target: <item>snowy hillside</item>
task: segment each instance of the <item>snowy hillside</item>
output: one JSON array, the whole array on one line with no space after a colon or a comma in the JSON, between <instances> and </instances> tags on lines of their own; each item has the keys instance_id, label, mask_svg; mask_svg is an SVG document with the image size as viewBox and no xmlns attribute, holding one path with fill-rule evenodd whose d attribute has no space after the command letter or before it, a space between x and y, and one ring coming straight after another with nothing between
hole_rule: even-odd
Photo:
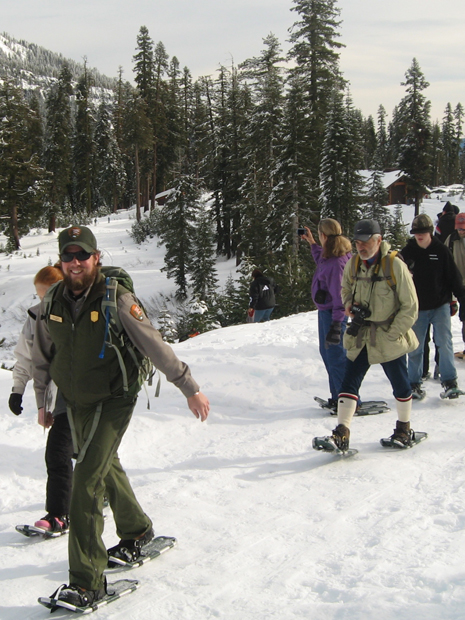
<instances>
[{"instance_id":1,"label":"snowy hillside","mask_svg":"<svg viewBox=\"0 0 465 620\"><path fill-rule=\"evenodd\" d=\"M442 402L438 382L427 381L427 399L414 405L412 428L429 432L429 439L411 451L391 452L380 447L379 438L391 434L396 412L353 420L351 444L360 454L344 461L311 450L312 436L329 433L336 422L313 402L313 395L328 396L327 378L318 352L316 312L309 312L258 325L243 324L200 335L174 347L210 399L212 410L208 421L202 425L192 416L178 390L163 380L160 398L152 398L149 412L143 391L119 453L141 504L154 521L156 533L177 536L178 546L161 558L129 574L141 581L140 591L99 611L97 617L130 620L269 620L373 620L462 620L465 616L465 461L464 400ZM0 421L0 570L2 589L0 620L41 619L50 614L36 602L38 596L51 594L60 583L67 582L67 538L46 541L28 540L15 532L14 525L33 521L44 515L45 474L43 429L37 425L32 385L27 388L22 416L16 417L7 409L12 373L0 369L0 394L4 409ZM33 302L32 275L57 254L56 235L37 233L22 239L23 252L11 258L0 253L0 341L0 361L8 363L27 308ZM163 252L154 242L136 248L127 233L131 224L126 213L99 220L94 230L104 254L103 263L121 265L132 273L139 295L146 300L158 290L170 291L172 285L161 272ZM362 387L362 398L383 398L395 409L390 387L380 367L372 367ZM448 197L427 199L423 207L434 218ZM104 536L108 547L117 541L111 512L107 518ZM234 269L234 261L219 263L222 282ZM460 321L453 317L455 349L461 348ZM458 363L459 385L465 387L465 363ZM405 207L405 222L411 222L413 207ZM456 196L453 203L465 206Z\"/></svg>"}]
</instances>

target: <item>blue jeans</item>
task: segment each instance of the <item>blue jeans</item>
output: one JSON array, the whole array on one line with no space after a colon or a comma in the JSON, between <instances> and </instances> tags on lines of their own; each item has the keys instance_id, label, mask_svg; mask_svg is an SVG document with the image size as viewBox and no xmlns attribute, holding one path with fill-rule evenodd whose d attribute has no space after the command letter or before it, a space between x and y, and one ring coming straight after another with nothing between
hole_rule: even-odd
<instances>
[{"instance_id":1,"label":"blue jeans","mask_svg":"<svg viewBox=\"0 0 465 620\"><path fill-rule=\"evenodd\" d=\"M404 400L409 398L411 394L411 386L408 378L407 365L407 357L404 355L389 362L381 363L383 369L390 382L393 389L393 394L396 399ZM359 354L356 359L352 361L347 358L344 378L342 382L340 393L354 395L358 397L360 387L364 377L370 366L368 359L367 350L365 346Z\"/></svg>"},{"instance_id":2,"label":"blue jeans","mask_svg":"<svg viewBox=\"0 0 465 620\"><path fill-rule=\"evenodd\" d=\"M254 323L262 322L270 320L271 313L273 312L274 308L267 308L269 309L259 310L255 310L254 319Z\"/></svg>"},{"instance_id":3,"label":"blue jeans","mask_svg":"<svg viewBox=\"0 0 465 620\"><path fill-rule=\"evenodd\" d=\"M439 355L439 370L442 382L450 381L457 379L457 374L454 362L454 356L451 332L450 303L448 303L432 310L424 310L419 312L418 318L413 328L420 344L418 348L408 355L408 373L410 384L421 383L423 365L424 347L425 338L430 324L433 325L433 339Z\"/></svg>"},{"instance_id":4,"label":"blue jeans","mask_svg":"<svg viewBox=\"0 0 465 620\"><path fill-rule=\"evenodd\" d=\"M342 336L345 331L347 323L347 317L343 320L341 328L341 342L337 345L332 345L326 348L325 343L325 339L332 322L332 310L318 310L319 351L325 365L329 378L330 391L332 399L337 400L344 375L346 360L346 352L342 343Z\"/></svg>"}]
</instances>

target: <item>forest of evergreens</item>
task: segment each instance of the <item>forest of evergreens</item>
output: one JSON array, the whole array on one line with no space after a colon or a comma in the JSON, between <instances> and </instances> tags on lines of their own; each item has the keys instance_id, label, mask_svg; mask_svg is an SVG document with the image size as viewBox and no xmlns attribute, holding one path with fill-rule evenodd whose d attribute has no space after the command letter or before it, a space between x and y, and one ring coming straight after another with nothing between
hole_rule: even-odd
<instances>
[{"instance_id":1,"label":"forest of evergreens","mask_svg":"<svg viewBox=\"0 0 465 620\"><path fill-rule=\"evenodd\" d=\"M441 123L432 123L425 90L429 85L416 58L399 79L406 93L389 115L380 101L377 118L365 118L352 99L340 67L340 11L335 0L291 0L295 21L289 33L290 52L284 57L279 40L271 33L264 38L260 55L232 66L221 66L215 76L193 80L188 67L181 68L176 56L169 56L162 42L155 43L144 25L137 35L133 60L135 86L123 79L121 69L117 80L102 79L84 65L80 74L62 58L46 88L24 90L18 79L20 68L14 63L0 78L0 227L9 240L3 251L18 251L22 236L34 227L57 228L135 205L137 218L132 234L138 242L157 235L166 246L165 270L175 280L178 299L191 298L217 309L209 319L226 324L240 321L247 303L246 282L252 268L258 266L276 279L281 289L277 316L311 308L310 285L313 267L307 248L301 250L296 232L298 225L316 225L321 216L338 219L347 235L361 216L378 218L393 246L403 243L403 231L385 207L388 199L381 180L383 171L399 169L408 181L409 197L418 213L422 197L431 187L464 182L465 155L462 149L463 106L459 103L448 104ZM231 281L219 297L215 272L216 256L235 257L244 275L238 289ZM155 195L171 189L164 206L156 206ZM373 171L367 185L359 170Z\"/></svg>"}]
</instances>

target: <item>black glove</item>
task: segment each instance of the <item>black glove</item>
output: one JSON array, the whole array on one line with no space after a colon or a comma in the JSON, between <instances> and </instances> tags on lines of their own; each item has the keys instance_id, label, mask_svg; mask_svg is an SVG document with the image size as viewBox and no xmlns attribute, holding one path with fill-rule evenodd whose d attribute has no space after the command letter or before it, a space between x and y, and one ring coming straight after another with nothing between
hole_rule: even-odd
<instances>
[{"instance_id":1,"label":"black glove","mask_svg":"<svg viewBox=\"0 0 465 620\"><path fill-rule=\"evenodd\" d=\"M341 322L337 321L333 321L327 334L325 340L325 348L329 348L331 346L340 344L341 340Z\"/></svg>"},{"instance_id":2,"label":"black glove","mask_svg":"<svg viewBox=\"0 0 465 620\"><path fill-rule=\"evenodd\" d=\"M23 409L21 405L22 403L22 395L18 393L11 393L10 397L9 398L9 407L12 412L16 415L20 415Z\"/></svg>"},{"instance_id":3,"label":"black glove","mask_svg":"<svg viewBox=\"0 0 465 620\"><path fill-rule=\"evenodd\" d=\"M465 322L465 299L461 299L460 301L459 308L459 318L462 323Z\"/></svg>"}]
</instances>

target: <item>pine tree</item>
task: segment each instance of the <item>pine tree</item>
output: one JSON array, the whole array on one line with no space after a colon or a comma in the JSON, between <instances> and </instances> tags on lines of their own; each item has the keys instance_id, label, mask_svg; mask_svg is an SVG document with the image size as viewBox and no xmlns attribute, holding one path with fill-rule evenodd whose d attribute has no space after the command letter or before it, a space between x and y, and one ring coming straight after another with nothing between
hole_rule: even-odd
<instances>
[{"instance_id":1,"label":"pine tree","mask_svg":"<svg viewBox=\"0 0 465 620\"><path fill-rule=\"evenodd\" d=\"M378 120L376 136L376 149L374 159L376 163L376 167L383 171L391 167L391 160L389 152L389 148L386 124L386 110L381 104L378 109Z\"/></svg>"},{"instance_id":2,"label":"pine tree","mask_svg":"<svg viewBox=\"0 0 465 620\"><path fill-rule=\"evenodd\" d=\"M188 276L192 264L193 250L193 240L195 232L194 224L199 207L200 192L195 179L189 176L180 175L173 186L173 191L166 201L161 210L159 225L159 235L166 248L165 261L165 270L169 278L173 278L177 287L176 294L179 299L187 298Z\"/></svg>"},{"instance_id":3,"label":"pine tree","mask_svg":"<svg viewBox=\"0 0 465 620\"><path fill-rule=\"evenodd\" d=\"M36 117L25 101L21 90L9 79L5 78L0 86L0 218L2 230L7 234L11 246L16 250L20 248L20 235L28 232L30 227L35 224L42 208L47 182L46 170L40 164L39 155L32 150L33 141L32 137L36 121Z\"/></svg>"},{"instance_id":4,"label":"pine tree","mask_svg":"<svg viewBox=\"0 0 465 620\"><path fill-rule=\"evenodd\" d=\"M363 154L360 119L353 108L349 95L344 103L342 94L336 90L333 95L327 121L321 168L322 206L322 216L333 218L340 222L343 230L350 230L360 214L359 208L364 190L364 183L360 173Z\"/></svg>"},{"instance_id":5,"label":"pine tree","mask_svg":"<svg viewBox=\"0 0 465 620\"><path fill-rule=\"evenodd\" d=\"M74 164L74 209L90 216L94 207L95 176L93 167L94 159L94 146L95 113L91 95L93 81L85 62L83 75L79 78L76 90L76 115L73 154Z\"/></svg>"},{"instance_id":6,"label":"pine tree","mask_svg":"<svg viewBox=\"0 0 465 620\"><path fill-rule=\"evenodd\" d=\"M425 191L429 176L430 168L430 153L429 149L431 136L430 109L431 104L422 93L429 85L422 72L416 59L414 58L411 66L406 73L406 81L402 83L406 88L407 94L400 103L399 110L403 131L403 135L400 143L399 164L401 169L408 179L409 193L414 197L415 205L415 215L419 215L419 207L422 196Z\"/></svg>"},{"instance_id":7,"label":"pine tree","mask_svg":"<svg viewBox=\"0 0 465 620\"><path fill-rule=\"evenodd\" d=\"M444 175L444 155L442 133L438 122L435 122L432 127L431 137L430 156L431 158L430 169L429 183L433 188L443 183Z\"/></svg>"},{"instance_id":8,"label":"pine tree","mask_svg":"<svg viewBox=\"0 0 465 620\"><path fill-rule=\"evenodd\" d=\"M375 155L377 150L377 142L376 131L373 118L371 115L365 120L362 119L363 134L364 144L364 168L368 170L373 168L374 164Z\"/></svg>"},{"instance_id":9,"label":"pine tree","mask_svg":"<svg viewBox=\"0 0 465 620\"><path fill-rule=\"evenodd\" d=\"M218 281L216 267L216 255L214 247L214 232L212 226L211 216L203 203L196 218L195 225L192 248L192 261L190 271L192 278L192 282L193 292L196 298L202 301L207 302L211 299L216 289Z\"/></svg>"},{"instance_id":10,"label":"pine tree","mask_svg":"<svg viewBox=\"0 0 465 620\"><path fill-rule=\"evenodd\" d=\"M118 144L113 124L111 118L111 113L110 106L103 95L101 101L98 111L95 132L95 167L96 189L96 200L99 207L103 205L109 210L115 211L122 197L126 182L125 171L122 154Z\"/></svg>"},{"instance_id":11,"label":"pine tree","mask_svg":"<svg viewBox=\"0 0 465 620\"><path fill-rule=\"evenodd\" d=\"M340 12L336 0L293 0L294 6L290 9L298 14L298 21L291 27L289 59L295 63L291 71L291 88L300 105L299 115L296 109L298 124L292 131L300 135L300 141L295 143L296 147L299 143L304 149L296 149L291 158L296 168L291 182L296 204L308 204L310 210L317 211L320 191L319 178L322 148L325 135L325 126L331 93L336 88L343 87L339 69L339 55L338 50L345 46L336 39L341 35L337 32L341 23L338 19Z\"/></svg>"},{"instance_id":12,"label":"pine tree","mask_svg":"<svg viewBox=\"0 0 465 620\"><path fill-rule=\"evenodd\" d=\"M449 102L445 109L442 126L442 144L444 168L444 176L442 182L446 185L450 185L455 182L456 170L456 163L455 158L456 154L455 145L455 135L454 118L451 104Z\"/></svg>"},{"instance_id":13,"label":"pine tree","mask_svg":"<svg viewBox=\"0 0 465 620\"><path fill-rule=\"evenodd\" d=\"M124 121L124 142L125 146L131 153L133 157L134 167L133 166L135 184L136 210L136 218L139 223L141 217L141 184L140 161L139 153L150 147L152 143L152 127L147 112L147 104L141 97L137 91L133 91L129 100L125 108Z\"/></svg>"},{"instance_id":14,"label":"pine tree","mask_svg":"<svg viewBox=\"0 0 465 620\"><path fill-rule=\"evenodd\" d=\"M389 219L389 212L385 205L386 205L388 197L387 189L384 187L383 180L384 175L382 171L378 169L372 170L372 172L367 184L367 194L368 203L364 209L363 216L369 219L375 219L380 223L382 230L386 230Z\"/></svg>"},{"instance_id":15,"label":"pine tree","mask_svg":"<svg viewBox=\"0 0 465 620\"><path fill-rule=\"evenodd\" d=\"M72 187L72 126L70 98L72 94L71 73L68 64L64 62L57 81L51 88L48 93L45 104L46 114L46 119L44 145L44 160L46 169L51 175L51 183L49 188L47 204L49 211L49 232L54 231L56 226L56 215L70 202Z\"/></svg>"},{"instance_id":16,"label":"pine tree","mask_svg":"<svg viewBox=\"0 0 465 620\"><path fill-rule=\"evenodd\" d=\"M406 244L409 238L406 226L403 222L403 209L401 204L397 204L394 210L394 214L387 223L385 229L385 238L390 243L392 250L401 250Z\"/></svg>"},{"instance_id":17,"label":"pine tree","mask_svg":"<svg viewBox=\"0 0 465 620\"><path fill-rule=\"evenodd\" d=\"M284 81L282 65L283 59L280 46L275 36L271 34L264 41L264 48L260 57L246 60L240 67L242 78L248 81L251 93L252 102L246 134L245 156L248 163L248 169L241 190L240 210L241 214L240 241L237 253L255 258L259 262L263 261L271 248L279 247L286 237L290 239L289 228L284 227L282 218L278 217L272 197L273 188L279 183L277 175L282 138L282 131L284 96Z\"/></svg>"},{"instance_id":18,"label":"pine tree","mask_svg":"<svg viewBox=\"0 0 465 620\"><path fill-rule=\"evenodd\" d=\"M146 26L142 26L137 37L137 52L133 58L134 63L135 81L141 96L149 105L153 99L154 77L154 64L153 41L149 36L149 32Z\"/></svg>"}]
</instances>

